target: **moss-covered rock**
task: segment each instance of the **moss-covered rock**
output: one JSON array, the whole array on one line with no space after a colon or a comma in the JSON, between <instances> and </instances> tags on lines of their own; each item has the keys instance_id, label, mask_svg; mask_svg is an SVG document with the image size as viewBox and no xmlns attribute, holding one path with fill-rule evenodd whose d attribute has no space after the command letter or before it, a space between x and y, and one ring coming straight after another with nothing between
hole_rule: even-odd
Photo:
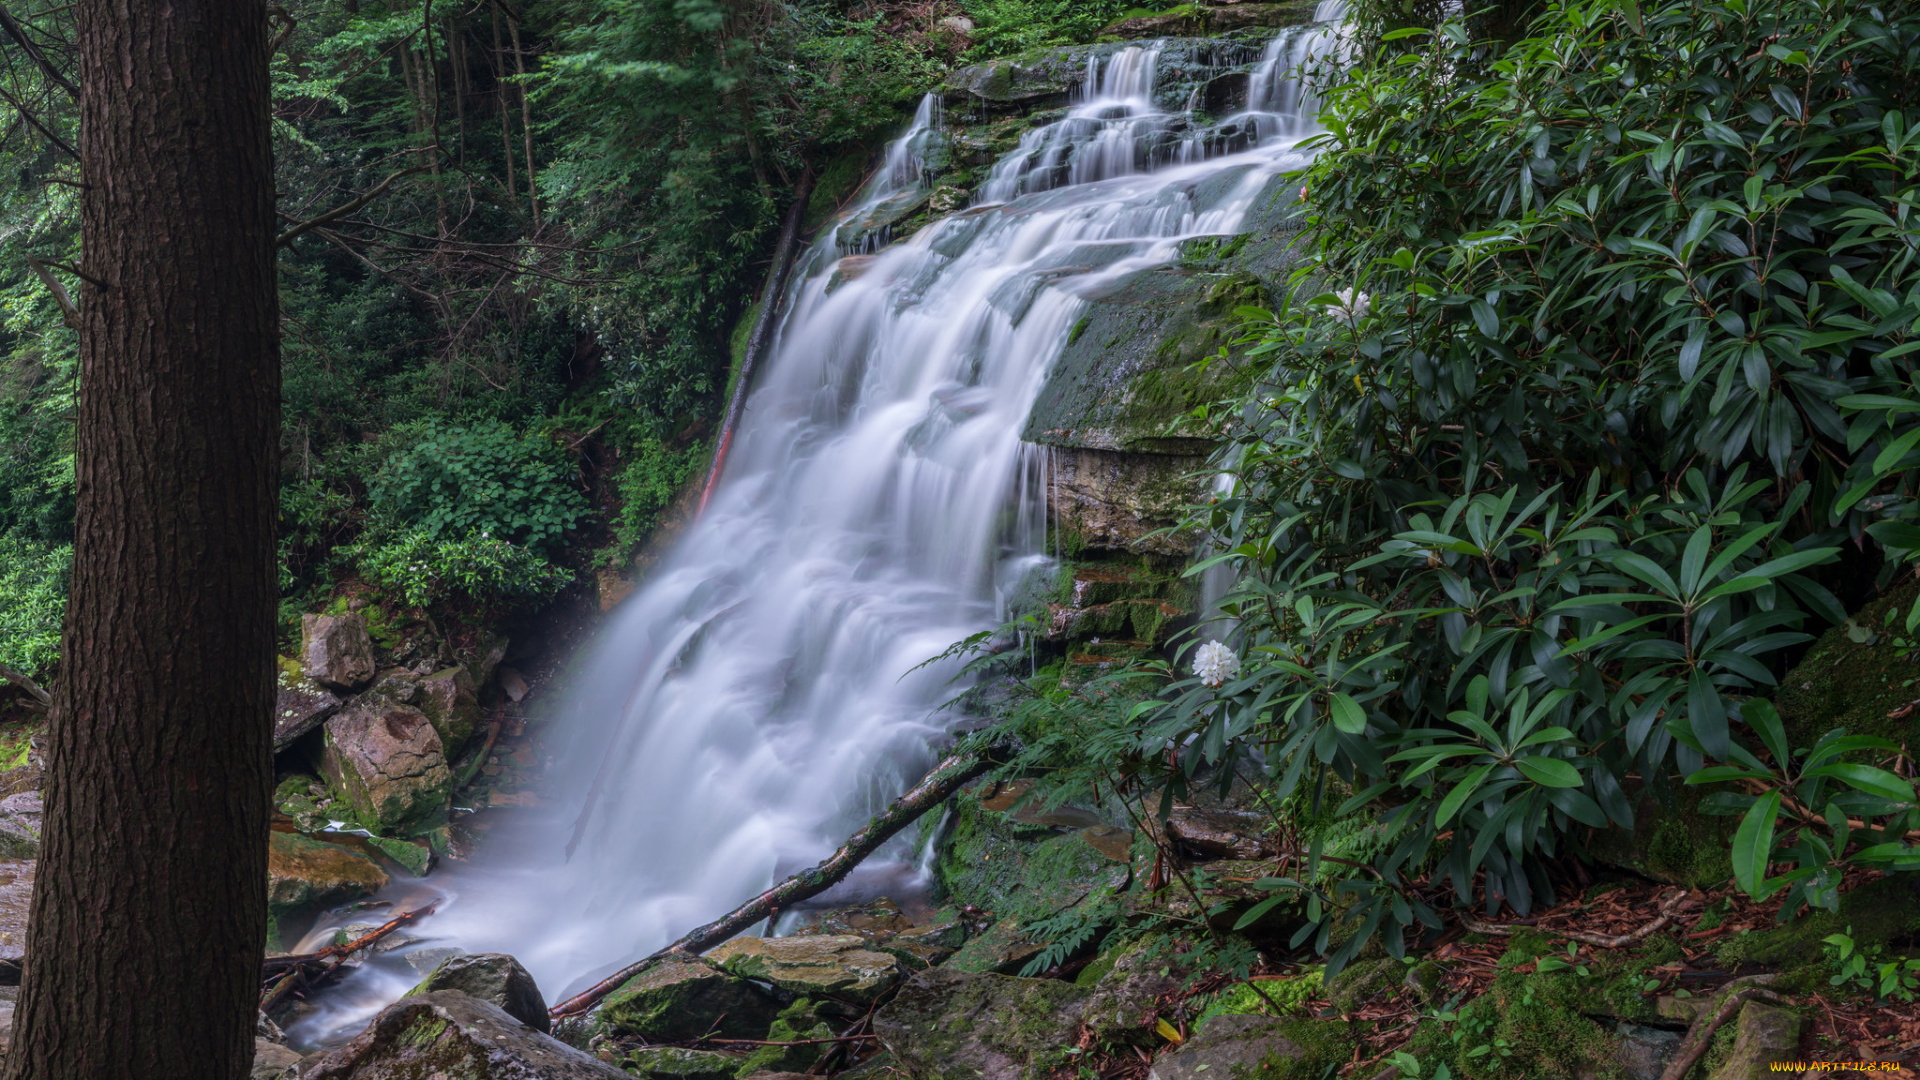
<instances>
[{"instance_id":1,"label":"moss-covered rock","mask_svg":"<svg viewBox=\"0 0 1920 1080\"><path fill-rule=\"evenodd\" d=\"M274 830L270 835L268 873L269 949L290 948L311 924L314 916L324 909L372 894L387 886L390 876L372 857L354 850L296 833Z\"/></svg>"},{"instance_id":2,"label":"moss-covered rock","mask_svg":"<svg viewBox=\"0 0 1920 1080\"><path fill-rule=\"evenodd\" d=\"M468 1080L631 1080L630 1075L527 1026L491 1004L455 991L441 991L398 1001L379 1014L361 1034L348 1043L304 1064L300 1072L302 1080Z\"/></svg>"},{"instance_id":3,"label":"moss-covered rock","mask_svg":"<svg viewBox=\"0 0 1920 1080\"><path fill-rule=\"evenodd\" d=\"M1920 746L1920 709L1907 708L1920 697L1920 654L1903 656L1898 633L1920 590L1920 582L1909 580L1861 608L1846 621L1823 632L1796 667L1781 680L1774 700L1794 748L1810 747L1832 728L1844 728L1851 734L1880 736L1896 743Z\"/></svg>"},{"instance_id":4,"label":"moss-covered rock","mask_svg":"<svg viewBox=\"0 0 1920 1080\"><path fill-rule=\"evenodd\" d=\"M1920 936L1920 875L1902 874L1869 882L1841 896L1837 912L1815 910L1784 925L1767 930L1737 933L1721 939L1716 951L1724 964L1752 963L1783 969L1789 984L1806 982L1808 990L1825 983L1827 962L1822 939L1831 934L1846 933L1863 949L1910 941Z\"/></svg>"},{"instance_id":5,"label":"moss-covered rock","mask_svg":"<svg viewBox=\"0 0 1920 1080\"><path fill-rule=\"evenodd\" d=\"M866 1007L898 982L903 974L898 960L891 955L871 949L865 939L852 935L812 935L781 938L735 938L708 952L708 958L733 975L770 984L789 994L830 999Z\"/></svg>"},{"instance_id":6,"label":"moss-covered rock","mask_svg":"<svg viewBox=\"0 0 1920 1080\"><path fill-rule=\"evenodd\" d=\"M1735 1024L1734 1042L1724 1057L1708 1075L1708 1080L1758 1080L1776 1074L1771 1066L1796 1057L1801 1033L1801 1019L1794 1011L1754 1000L1743 1003Z\"/></svg>"},{"instance_id":7,"label":"moss-covered rock","mask_svg":"<svg viewBox=\"0 0 1920 1080\"><path fill-rule=\"evenodd\" d=\"M819 1061L832 1044L813 1040L830 1040L836 1033L823 1017L821 1009L811 999L801 998L783 1010L764 1037L766 1041L789 1045L765 1046L750 1052L734 1074L741 1078L772 1073L803 1073Z\"/></svg>"},{"instance_id":8,"label":"moss-covered rock","mask_svg":"<svg viewBox=\"0 0 1920 1080\"><path fill-rule=\"evenodd\" d=\"M1073 1045L1089 990L1054 980L1016 978L988 973L967 973L941 967L914 974L903 984L895 997L875 1014L874 1031L902 1071L916 1080L1020 1080L1043 1077L1067 1059L1066 1051Z\"/></svg>"},{"instance_id":9,"label":"moss-covered rock","mask_svg":"<svg viewBox=\"0 0 1920 1080\"><path fill-rule=\"evenodd\" d=\"M672 1047L648 1047L631 1051L620 1060L627 1074L649 1080L731 1080L739 1071L745 1059L742 1055L717 1051L705 1051Z\"/></svg>"},{"instance_id":10,"label":"moss-covered rock","mask_svg":"<svg viewBox=\"0 0 1920 1080\"><path fill-rule=\"evenodd\" d=\"M444 751L451 759L466 745L481 717L481 712L476 687L469 672L464 667L452 666L417 679L414 703L432 724L442 740Z\"/></svg>"},{"instance_id":11,"label":"moss-covered rock","mask_svg":"<svg viewBox=\"0 0 1920 1080\"><path fill-rule=\"evenodd\" d=\"M479 1000L489 1002L523 1023L543 1033L551 1030L545 1001L532 976L514 957L504 954L474 954L450 957L437 966L425 979L408 992L407 996L419 996L445 990L457 990Z\"/></svg>"},{"instance_id":12,"label":"moss-covered rock","mask_svg":"<svg viewBox=\"0 0 1920 1080\"><path fill-rule=\"evenodd\" d=\"M1017 798L994 803L1003 809L990 809L978 793L958 797L946 832L941 836L933 873L941 894L948 902L992 912L997 918L1027 921L1051 915L1081 902L1097 888L1116 885L1125 880L1126 872L1078 835L1085 824L1047 824L1019 821L1023 807ZM1006 794L996 789L985 796L988 802Z\"/></svg>"},{"instance_id":13,"label":"moss-covered rock","mask_svg":"<svg viewBox=\"0 0 1920 1080\"><path fill-rule=\"evenodd\" d=\"M687 1041L710 1033L735 1038L760 1038L779 1014L781 1006L776 999L748 981L728 973L708 961L693 957L667 960L638 974L608 995L595 1015L597 1029L618 1038L662 1042Z\"/></svg>"},{"instance_id":14,"label":"moss-covered rock","mask_svg":"<svg viewBox=\"0 0 1920 1080\"><path fill-rule=\"evenodd\" d=\"M1212 1080L1231 1077L1302 1078L1323 1076L1330 1068L1348 1059L1352 1044L1344 1025L1303 1019L1240 1015L1218 1017L1176 1049L1156 1058L1148 1075L1151 1080Z\"/></svg>"},{"instance_id":15,"label":"moss-covered rock","mask_svg":"<svg viewBox=\"0 0 1920 1080\"><path fill-rule=\"evenodd\" d=\"M1588 855L1603 865L1624 869L1659 882L1691 888L1712 889L1731 878L1730 844L1739 818L1702 814L1698 807L1706 793L1697 788L1683 787L1666 791L1664 799L1642 791L1634 810L1634 827L1631 831L1614 828L1596 831L1587 844Z\"/></svg>"},{"instance_id":16,"label":"moss-covered rock","mask_svg":"<svg viewBox=\"0 0 1920 1080\"><path fill-rule=\"evenodd\" d=\"M449 809L453 778L440 736L426 716L416 709L367 694L327 721L320 765L333 796L348 808L359 824L379 835L404 836L422 834L445 822Z\"/></svg>"},{"instance_id":17,"label":"moss-covered rock","mask_svg":"<svg viewBox=\"0 0 1920 1080\"><path fill-rule=\"evenodd\" d=\"M1100 31L1101 35L1131 39L1149 39L1175 35L1217 35L1254 28L1277 28L1312 22L1316 8L1315 3L1234 3L1226 5L1186 3L1158 12L1130 16L1114 22Z\"/></svg>"}]
</instances>

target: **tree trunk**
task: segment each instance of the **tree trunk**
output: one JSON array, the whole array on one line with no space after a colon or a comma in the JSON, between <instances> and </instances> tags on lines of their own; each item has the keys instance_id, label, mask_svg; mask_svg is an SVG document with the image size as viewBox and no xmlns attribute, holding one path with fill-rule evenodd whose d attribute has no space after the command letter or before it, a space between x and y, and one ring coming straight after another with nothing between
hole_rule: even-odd
<instances>
[{"instance_id":1,"label":"tree trunk","mask_svg":"<svg viewBox=\"0 0 1920 1080\"><path fill-rule=\"evenodd\" d=\"M26 968L4 1075L9 1080L238 1080L249 1073L264 940L274 666L279 385L266 7L257 0L200 0L186 4L78 0L84 270L76 459L75 561L63 640L64 665L50 718L45 826L32 903Z\"/></svg>"}]
</instances>

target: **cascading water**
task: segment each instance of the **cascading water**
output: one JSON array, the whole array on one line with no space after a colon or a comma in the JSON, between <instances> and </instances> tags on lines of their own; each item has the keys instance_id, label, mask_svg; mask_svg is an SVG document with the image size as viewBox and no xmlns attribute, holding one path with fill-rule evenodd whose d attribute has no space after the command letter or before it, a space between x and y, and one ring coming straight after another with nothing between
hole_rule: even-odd
<instances>
[{"instance_id":1,"label":"cascading water","mask_svg":"<svg viewBox=\"0 0 1920 1080\"><path fill-rule=\"evenodd\" d=\"M420 886L446 898L425 943L516 954L554 1000L722 913L790 871L814 863L929 765L953 718L938 709L953 693L951 664L920 665L971 633L998 624L1004 596L1046 557L1045 452L1018 435L1089 294L1127 275L1173 261L1183 238L1233 233L1276 176L1306 163L1294 144L1313 125L1296 113L1249 149L1194 161L1161 149L1184 118L1153 108L1156 46L1115 51L1062 119L1029 133L984 184L975 206L862 259L828 231L797 267L774 345L713 501L611 621L584 666L562 727L573 740L559 752L559 806L490 841L484 860L439 871ZM418 976L391 961L371 963L294 1035L314 1041L356 1027ZM940 134L938 102L930 96L849 219L915 193ZM862 869L869 892L907 883L922 871L901 844ZM1277 65L1295 47L1275 45L1255 83L1249 117L1282 108ZM565 854L579 816L578 849Z\"/></svg>"}]
</instances>

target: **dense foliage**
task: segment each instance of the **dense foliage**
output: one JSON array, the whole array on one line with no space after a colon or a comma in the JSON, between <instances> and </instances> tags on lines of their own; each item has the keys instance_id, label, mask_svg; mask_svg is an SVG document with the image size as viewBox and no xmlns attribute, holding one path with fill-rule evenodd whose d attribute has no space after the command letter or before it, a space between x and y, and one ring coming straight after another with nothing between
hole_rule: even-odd
<instances>
[{"instance_id":1,"label":"dense foliage","mask_svg":"<svg viewBox=\"0 0 1920 1080\"><path fill-rule=\"evenodd\" d=\"M1920 310L1920 147L1906 117L1919 114L1920 16L1855 0L1679 0L1654 6L1558 3L1513 42L1459 20L1412 28L1391 4L1358 11L1359 39L1376 43L1344 71L1322 71L1326 133L1301 183L1305 231L1292 295L1276 312L1248 310L1251 397L1200 411L1235 484L1190 520L1212 538L1235 583L1219 603L1229 647L1192 642L1178 665L1146 663L1076 693L1036 692L993 735L1020 739L1019 768L1050 771L1063 791L1159 790L1163 808L1201 778L1264 770L1268 800L1310 849L1295 877L1267 879L1271 905L1306 900L1310 923L1296 940L1328 951L1331 973L1372 940L1399 956L1409 932L1449 903L1526 911L1553 894L1547 864L1578 851L1586 828L1631 827L1642 791L1743 781L1706 799L1707 811L1740 814L1733 868L1748 892L1830 907L1846 867L1920 868L1905 833L1920 824L1912 784L1884 767L1898 747L1839 731L1794 747L1766 699L1802 643L1898 566L1881 555L1920 548L1912 465L1920 460L1920 342L1912 337Z\"/></svg>"}]
</instances>

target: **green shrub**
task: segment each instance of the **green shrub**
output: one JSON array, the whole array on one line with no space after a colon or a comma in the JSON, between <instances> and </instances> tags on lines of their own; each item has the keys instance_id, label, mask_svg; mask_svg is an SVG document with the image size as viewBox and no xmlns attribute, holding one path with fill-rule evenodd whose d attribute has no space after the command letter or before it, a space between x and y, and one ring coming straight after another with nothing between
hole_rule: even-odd
<instances>
[{"instance_id":1,"label":"green shrub","mask_svg":"<svg viewBox=\"0 0 1920 1080\"><path fill-rule=\"evenodd\" d=\"M72 558L71 545L47 546L12 537L0 538L0 663L31 677L46 675L58 661L61 630Z\"/></svg>"},{"instance_id":2,"label":"green shrub","mask_svg":"<svg viewBox=\"0 0 1920 1080\"><path fill-rule=\"evenodd\" d=\"M467 540L477 534L515 543L545 555L589 512L585 498L569 478L565 461L547 441L531 434L521 435L503 423L487 422L432 430L385 461L368 486L377 529L391 533L418 532L428 541ZM403 437L421 432L415 424L403 430Z\"/></svg>"},{"instance_id":3,"label":"green shrub","mask_svg":"<svg viewBox=\"0 0 1920 1080\"><path fill-rule=\"evenodd\" d=\"M425 608L450 602L484 608L523 605L552 597L574 578L570 571L550 564L531 548L479 532L458 539L440 540L419 529L388 542L354 549L359 558L359 568L369 581L416 607Z\"/></svg>"},{"instance_id":4,"label":"green shrub","mask_svg":"<svg viewBox=\"0 0 1920 1080\"><path fill-rule=\"evenodd\" d=\"M623 557L648 536L659 524L661 515L684 485L701 470L707 459L708 446L702 441L678 450L670 448L658 437L646 436L624 455L629 459L616 475L615 486L622 506L613 524L614 542L609 554L616 559Z\"/></svg>"}]
</instances>

